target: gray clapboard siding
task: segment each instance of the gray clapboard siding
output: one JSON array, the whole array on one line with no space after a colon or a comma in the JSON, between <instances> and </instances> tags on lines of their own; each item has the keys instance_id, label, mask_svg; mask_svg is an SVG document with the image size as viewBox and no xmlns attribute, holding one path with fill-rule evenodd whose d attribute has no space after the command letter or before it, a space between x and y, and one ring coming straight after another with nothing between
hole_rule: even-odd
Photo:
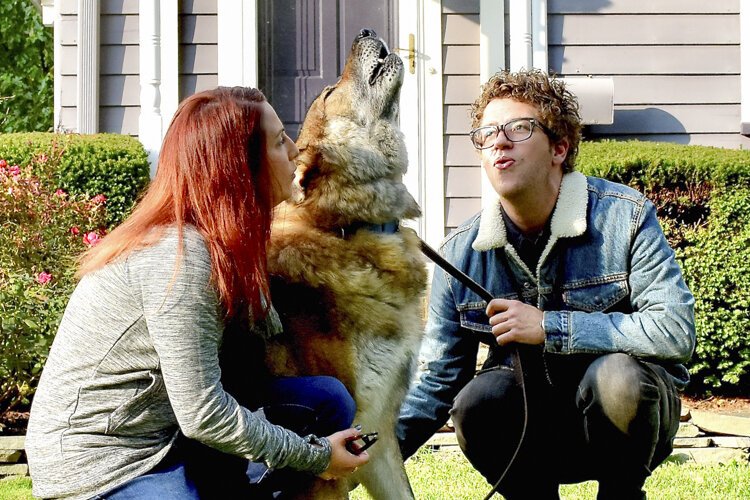
<instances>
[{"instance_id":1,"label":"gray clapboard siding","mask_svg":"<svg viewBox=\"0 0 750 500\"><path fill-rule=\"evenodd\" d=\"M479 165L479 156L465 133L458 135L444 135L445 166L466 166Z\"/></svg>"},{"instance_id":2,"label":"gray clapboard siding","mask_svg":"<svg viewBox=\"0 0 750 500\"><path fill-rule=\"evenodd\" d=\"M740 118L738 105L663 105L658 107L640 106L621 106L615 109L614 124L606 126L590 126L591 133L618 134L635 134L644 133L673 134L686 133L690 134L705 133L736 133Z\"/></svg>"},{"instance_id":3,"label":"gray clapboard siding","mask_svg":"<svg viewBox=\"0 0 750 500\"><path fill-rule=\"evenodd\" d=\"M129 14L134 15L138 15L139 11L139 0L102 0L100 4L100 14L110 14L125 15Z\"/></svg>"},{"instance_id":4,"label":"gray clapboard siding","mask_svg":"<svg viewBox=\"0 0 750 500\"><path fill-rule=\"evenodd\" d=\"M449 14L443 16L443 44L448 45L476 45L479 38L479 15L459 15Z\"/></svg>"},{"instance_id":5,"label":"gray clapboard siding","mask_svg":"<svg viewBox=\"0 0 750 500\"><path fill-rule=\"evenodd\" d=\"M180 14L206 14L217 15L217 0L180 0L178 7Z\"/></svg>"},{"instance_id":6,"label":"gray clapboard siding","mask_svg":"<svg viewBox=\"0 0 750 500\"><path fill-rule=\"evenodd\" d=\"M110 106L100 106L99 113L99 127L100 131L137 136L139 133L138 125L140 112L140 107Z\"/></svg>"},{"instance_id":7,"label":"gray clapboard siding","mask_svg":"<svg viewBox=\"0 0 750 500\"><path fill-rule=\"evenodd\" d=\"M181 44L217 44L218 38L218 26L217 15L180 15L179 36Z\"/></svg>"},{"instance_id":8,"label":"gray clapboard siding","mask_svg":"<svg viewBox=\"0 0 750 500\"><path fill-rule=\"evenodd\" d=\"M100 47L100 75L139 75L139 47L136 45L108 45Z\"/></svg>"},{"instance_id":9,"label":"gray clapboard siding","mask_svg":"<svg viewBox=\"0 0 750 500\"><path fill-rule=\"evenodd\" d=\"M180 42L179 51L179 99L181 100L197 92L216 87L218 80L218 9L217 0L181 0L179 4L180 19L179 26L179 38Z\"/></svg>"},{"instance_id":10,"label":"gray clapboard siding","mask_svg":"<svg viewBox=\"0 0 750 500\"><path fill-rule=\"evenodd\" d=\"M740 46L557 46L549 47L549 65L551 71L565 75L611 75L634 74L738 74L740 69Z\"/></svg>"},{"instance_id":11,"label":"gray clapboard siding","mask_svg":"<svg viewBox=\"0 0 750 500\"><path fill-rule=\"evenodd\" d=\"M214 74L208 74L206 75L181 75L179 83L179 94L181 98L189 96L197 92L214 88L218 85L218 75Z\"/></svg>"},{"instance_id":12,"label":"gray clapboard siding","mask_svg":"<svg viewBox=\"0 0 750 500\"><path fill-rule=\"evenodd\" d=\"M638 75L636 76L613 76L614 88L614 99L617 104L689 104L693 103L716 104L735 104L740 102L740 75Z\"/></svg>"},{"instance_id":13,"label":"gray clapboard siding","mask_svg":"<svg viewBox=\"0 0 750 500\"><path fill-rule=\"evenodd\" d=\"M478 14L480 11L480 0L442 0L442 13Z\"/></svg>"},{"instance_id":14,"label":"gray clapboard siding","mask_svg":"<svg viewBox=\"0 0 750 500\"><path fill-rule=\"evenodd\" d=\"M447 198L446 203L446 224L447 228L454 228L474 215L481 209L481 201L479 197L474 198Z\"/></svg>"},{"instance_id":15,"label":"gray clapboard siding","mask_svg":"<svg viewBox=\"0 0 750 500\"><path fill-rule=\"evenodd\" d=\"M444 90L444 104L448 105L453 104L470 104L474 102L479 95L481 85L479 75L446 75L443 80Z\"/></svg>"},{"instance_id":16,"label":"gray clapboard siding","mask_svg":"<svg viewBox=\"0 0 750 500\"><path fill-rule=\"evenodd\" d=\"M679 14L665 15L548 15L548 33L549 39L568 46L575 45L629 45L635 43L639 45L702 45L739 44L739 17L735 14L713 15Z\"/></svg>"},{"instance_id":17,"label":"gray clapboard siding","mask_svg":"<svg viewBox=\"0 0 750 500\"><path fill-rule=\"evenodd\" d=\"M443 75L464 75L479 74L479 44L475 45L448 45L443 47Z\"/></svg>"},{"instance_id":18,"label":"gray clapboard siding","mask_svg":"<svg viewBox=\"0 0 750 500\"><path fill-rule=\"evenodd\" d=\"M454 198L460 198L481 197L481 176L483 175L481 167L477 166L471 166L469 167L450 167L446 168L445 195Z\"/></svg>"},{"instance_id":19,"label":"gray clapboard siding","mask_svg":"<svg viewBox=\"0 0 750 500\"><path fill-rule=\"evenodd\" d=\"M102 75L100 78L100 106L140 106L140 86L139 75Z\"/></svg>"},{"instance_id":20,"label":"gray clapboard siding","mask_svg":"<svg viewBox=\"0 0 750 500\"><path fill-rule=\"evenodd\" d=\"M548 13L585 13L618 14L629 13L640 14L677 13L704 13L708 14L719 13L739 13L739 0L716 0L712 1L702 0L575 0L548 0Z\"/></svg>"},{"instance_id":21,"label":"gray clapboard siding","mask_svg":"<svg viewBox=\"0 0 750 500\"><path fill-rule=\"evenodd\" d=\"M471 129L470 106L464 105L448 105L444 107L444 133L449 134L467 134Z\"/></svg>"},{"instance_id":22,"label":"gray clapboard siding","mask_svg":"<svg viewBox=\"0 0 750 500\"><path fill-rule=\"evenodd\" d=\"M139 19L138 15L102 15L100 29L100 45L139 45Z\"/></svg>"},{"instance_id":23,"label":"gray clapboard siding","mask_svg":"<svg viewBox=\"0 0 750 500\"><path fill-rule=\"evenodd\" d=\"M181 53L180 70L180 74L218 74L217 44L212 45L182 45L180 48Z\"/></svg>"}]
</instances>

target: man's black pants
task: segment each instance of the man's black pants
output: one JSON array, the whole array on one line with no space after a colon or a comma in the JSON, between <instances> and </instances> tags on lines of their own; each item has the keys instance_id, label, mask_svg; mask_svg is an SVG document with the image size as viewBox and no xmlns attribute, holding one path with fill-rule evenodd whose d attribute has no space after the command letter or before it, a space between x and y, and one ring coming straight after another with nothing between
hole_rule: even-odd
<instances>
[{"instance_id":1,"label":"man's black pants","mask_svg":"<svg viewBox=\"0 0 750 500\"><path fill-rule=\"evenodd\" d=\"M557 499L559 484L593 480L599 481L599 499L619 499L644 498L642 487L649 474L671 453L673 439L679 426L680 408L679 395L666 371L661 366L637 360L625 354L612 354L600 356L542 356L540 351L523 349L522 358L527 404L512 368L500 367L482 371L457 395L451 413L459 444L470 462L491 484L495 484L511 459L521 437L526 406L528 422L521 450L505 477L499 490L506 498Z\"/></svg>"}]
</instances>

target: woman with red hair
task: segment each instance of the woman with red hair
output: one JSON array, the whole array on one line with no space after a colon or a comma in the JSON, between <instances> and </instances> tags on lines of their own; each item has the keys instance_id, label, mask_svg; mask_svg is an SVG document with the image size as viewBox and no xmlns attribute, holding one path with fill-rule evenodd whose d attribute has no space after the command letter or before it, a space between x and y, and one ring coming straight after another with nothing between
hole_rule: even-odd
<instances>
[{"instance_id":1,"label":"woman with red hair","mask_svg":"<svg viewBox=\"0 0 750 500\"><path fill-rule=\"evenodd\" d=\"M191 96L181 104L164 139L156 177L131 216L83 257L79 271L80 281L66 308L33 402L26 443L34 496L44 498L204 498L213 493L245 495L260 491L254 480L278 468L285 478L320 476L325 479L344 477L369 459L366 454L349 454L344 444L358 432L350 428L354 413L354 401L338 380L327 377L270 378L255 372L264 337L278 333L280 324L271 304L266 259L273 207L291 195L295 158L299 152L260 90L236 87L215 89ZM200 486L208 480L208 493Z\"/></svg>"}]
</instances>

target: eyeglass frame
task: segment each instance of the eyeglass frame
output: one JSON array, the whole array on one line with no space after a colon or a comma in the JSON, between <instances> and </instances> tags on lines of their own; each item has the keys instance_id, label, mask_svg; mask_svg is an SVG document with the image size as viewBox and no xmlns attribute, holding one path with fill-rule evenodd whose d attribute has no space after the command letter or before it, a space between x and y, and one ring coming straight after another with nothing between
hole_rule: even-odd
<instances>
[{"instance_id":1,"label":"eyeglass frame","mask_svg":"<svg viewBox=\"0 0 750 500\"><path fill-rule=\"evenodd\" d=\"M547 127L541 123L538 119L530 117L521 117L510 120L502 125L484 125L471 130L469 133L470 140L475 149L480 150L484 150L493 147L494 143L484 147L478 147L473 138L475 132L481 129L493 127L493 128L497 129L497 136L502 132L506 139L512 143L516 143L523 142L531 138L535 127L539 127L542 131L552 139L556 138L556 134ZM529 121L532 124L528 137L520 140L513 140L509 138L505 131L505 129L508 125L521 120Z\"/></svg>"}]
</instances>

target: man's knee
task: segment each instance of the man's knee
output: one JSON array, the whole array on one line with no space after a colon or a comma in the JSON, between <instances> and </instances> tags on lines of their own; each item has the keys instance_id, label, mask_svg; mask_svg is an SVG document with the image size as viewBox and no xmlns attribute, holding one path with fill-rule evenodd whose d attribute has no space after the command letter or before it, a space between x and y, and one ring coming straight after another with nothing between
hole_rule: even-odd
<instances>
[{"instance_id":1,"label":"man's knee","mask_svg":"<svg viewBox=\"0 0 750 500\"><path fill-rule=\"evenodd\" d=\"M585 413L595 408L602 412L621 432L627 434L630 426L643 405L656 403L658 399L658 390L649 378L649 373L635 358L623 353L616 353L603 356L597 359L590 365L579 386L579 404L583 405Z\"/></svg>"}]
</instances>

